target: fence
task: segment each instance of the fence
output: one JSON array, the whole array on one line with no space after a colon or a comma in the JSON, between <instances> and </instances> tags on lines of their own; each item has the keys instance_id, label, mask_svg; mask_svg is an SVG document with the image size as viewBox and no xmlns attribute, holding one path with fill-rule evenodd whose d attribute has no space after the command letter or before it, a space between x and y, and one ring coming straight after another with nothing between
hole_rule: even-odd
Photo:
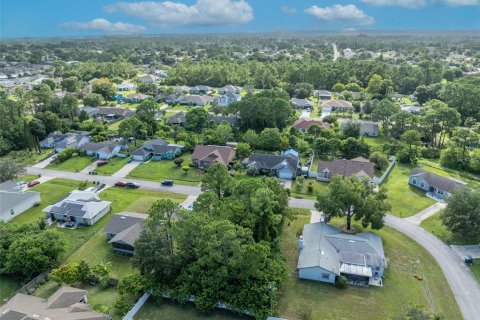
<instances>
[{"instance_id":1,"label":"fence","mask_svg":"<svg viewBox=\"0 0 480 320\"><path fill-rule=\"evenodd\" d=\"M150 296L151 295L150 292L145 292L139 299L129 312L123 318L123 320L133 320L134 315L138 312L148 299Z\"/></svg>"},{"instance_id":2,"label":"fence","mask_svg":"<svg viewBox=\"0 0 480 320\"><path fill-rule=\"evenodd\" d=\"M390 163L389 166L382 176L379 178L375 177L373 178L373 182L379 185L381 184L388 175L392 169L396 162L396 157L394 156L390 156L389 159Z\"/></svg>"},{"instance_id":3,"label":"fence","mask_svg":"<svg viewBox=\"0 0 480 320\"><path fill-rule=\"evenodd\" d=\"M32 294L33 293L35 288L37 287L38 283L42 282L46 280L48 276L48 271L47 271L38 275L14 293L12 296L18 293L28 294Z\"/></svg>"}]
</instances>

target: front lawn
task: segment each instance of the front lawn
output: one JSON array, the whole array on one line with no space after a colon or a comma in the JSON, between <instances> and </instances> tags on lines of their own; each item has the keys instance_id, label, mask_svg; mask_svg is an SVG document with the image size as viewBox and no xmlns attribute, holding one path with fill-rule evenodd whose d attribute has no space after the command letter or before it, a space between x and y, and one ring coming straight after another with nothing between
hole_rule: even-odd
<instances>
[{"instance_id":1,"label":"front lawn","mask_svg":"<svg viewBox=\"0 0 480 320\"><path fill-rule=\"evenodd\" d=\"M36 221L40 218L44 218L45 214L41 210L58 200L59 200L65 196L70 192L78 188L79 182L77 181L62 179L56 178L58 179L53 179L29 189L29 190L34 191L40 192L41 204L33 207L17 216L10 221L10 223L31 223Z\"/></svg>"},{"instance_id":2,"label":"front lawn","mask_svg":"<svg viewBox=\"0 0 480 320\"><path fill-rule=\"evenodd\" d=\"M128 163L129 157L123 158L115 157L111 159L109 159L107 164L101 166L97 166L95 170L98 174L102 175L106 175L109 176L113 174L119 170L125 165Z\"/></svg>"},{"instance_id":3,"label":"front lawn","mask_svg":"<svg viewBox=\"0 0 480 320\"><path fill-rule=\"evenodd\" d=\"M159 182L166 179L174 180L174 183L186 185L197 185L201 182L202 176L202 171L192 166L186 174L181 167L177 167L173 162L173 160L162 160L160 161L151 161L147 163L143 163L138 166L127 175L128 178L132 178L155 181ZM184 160L184 164L190 161L191 154L188 153L181 156Z\"/></svg>"},{"instance_id":4,"label":"front lawn","mask_svg":"<svg viewBox=\"0 0 480 320\"><path fill-rule=\"evenodd\" d=\"M407 217L415 214L435 203L433 199L427 197L424 191L409 184L408 179L409 176L414 167L409 165L401 164L397 162L387 177L382 184L382 186L387 188L388 192L388 199L392 207L390 214L401 217Z\"/></svg>"},{"instance_id":5,"label":"front lawn","mask_svg":"<svg viewBox=\"0 0 480 320\"><path fill-rule=\"evenodd\" d=\"M37 179L38 178L40 178L36 175L24 175L19 177L14 180L16 182L22 181L27 182L27 183Z\"/></svg>"},{"instance_id":6,"label":"front lawn","mask_svg":"<svg viewBox=\"0 0 480 320\"><path fill-rule=\"evenodd\" d=\"M242 317L231 312L223 310L216 310L209 314L203 314L197 311L196 310L193 304L182 304L176 303L166 300L161 303L156 303L151 296L150 298L135 316L135 320L189 320L193 319L198 320L220 320L251 319L247 317Z\"/></svg>"},{"instance_id":7,"label":"front lawn","mask_svg":"<svg viewBox=\"0 0 480 320\"><path fill-rule=\"evenodd\" d=\"M317 194L328 188L328 183L326 182L317 181L314 179L306 179L300 186L298 179L292 182L291 193L292 197L299 198L303 198L307 199L316 200L317 198ZM313 186L313 191L311 192L308 191L308 186L311 182Z\"/></svg>"},{"instance_id":8,"label":"front lawn","mask_svg":"<svg viewBox=\"0 0 480 320\"><path fill-rule=\"evenodd\" d=\"M440 212L422 221L420 225L421 227L430 232L444 242L449 245L455 244L456 245L476 244L480 243L480 233L476 236L471 238L461 235L455 234L448 230L442 223L440 217L442 212Z\"/></svg>"},{"instance_id":9,"label":"front lawn","mask_svg":"<svg viewBox=\"0 0 480 320\"><path fill-rule=\"evenodd\" d=\"M298 218L289 225L285 225L282 234L282 251L291 270L291 275L281 290L282 294L277 311L278 316L290 319L299 319L306 314L310 314L310 319L389 319L402 311L411 304L419 305L444 315L446 319L461 319L462 317L453 295L441 270L431 255L414 241L393 229L386 227L382 230L376 232L382 237L386 256L388 260L388 267L386 271L382 288L374 287L361 287L349 286L344 290L335 289L332 285L318 282L296 279L295 272L298 255L298 246L297 231L302 229L304 224L309 223L310 217L306 210L301 210ZM331 222L337 225L344 224L344 220L335 219ZM415 275L421 276L422 280L416 280Z\"/></svg>"},{"instance_id":10,"label":"front lawn","mask_svg":"<svg viewBox=\"0 0 480 320\"><path fill-rule=\"evenodd\" d=\"M84 169L88 166L94 161L95 161L95 158L88 156L75 156L61 163L52 163L47 166L48 169L61 170L65 171L76 172L80 171Z\"/></svg>"}]
</instances>

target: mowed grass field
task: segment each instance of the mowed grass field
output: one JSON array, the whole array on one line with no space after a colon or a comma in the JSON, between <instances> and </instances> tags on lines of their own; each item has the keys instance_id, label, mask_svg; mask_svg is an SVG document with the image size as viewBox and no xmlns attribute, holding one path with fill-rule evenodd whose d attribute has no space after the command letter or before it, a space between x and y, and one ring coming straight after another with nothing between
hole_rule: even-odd
<instances>
[{"instance_id":1,"label":"mowed grass field","mask_svg":"<svg viewBox=\"0 0 480 320\"><path fill-rule=\"evenodd\" d=\"M430 232L444 242L449 245L457 245L476 244L480 243L480 232L478 235L471 237L467 237L463 235L455 234L450 231L442 224L441 217L441 211L421 222L420 226L426 230Z\"/></svg>"},{"instance_id":2,"label":"mowed grass field","mask_svg":"<svg viewBox=\"0 0 480 320\"><path fill-rule=\"evenodd\" d=\"M96 160L92 157L86 156L75 156L61 163L53 163L48 165L47 168L50 169L68 171L73 172L80 171L85 168L89 165Z\"/></svg>"},{"instance_id":3,"label":"mowed grass field","mask_svg":"<svg viewBox=\"0 0 480 320\"><path fill-rule=\"evenodd\" d=\"M186 185L198 185L201 181L203 175L202 171L192 166L186 174L181 167L177 167L173 162L173 160L161 160L159 161L150 161L146 163L142 163L129 173L127 177L132 178L155 181L159 182L166 179L174 180L174 183ZM191 161L191 154L187 153L179 157L183 159L185 164Z\"/></svg>"},{"instance_id":4,"label":"mowed grass field","mask_svg":"<svg viewBox=\"0 0 480 320\"><path fill-rule=\"evenodd\" d=\"M308 210L298 210L301 214L289 225L285 225L282 234L282 252L291 270L291 274L281 291L281 296L276 315L289 319L301 319L305 313L310 314L310 319L337 319L380 320L389 319L398 314L402 314L409 305L415 304L444 315L446 319L462 319L461 314L450 288L439 267L431 255L411 239L394 230L387 227L375 232L382 237L386 256L388 260L388 267L385 274L383 287L361 287L349 286L344 290L335 289L332 285L312 281L300 280L295 277L296 264L298 259L298 246L297 231L303 229L304 224L309 223L310 217ZM335 219L331 222L336 225L345 224L344 220ZM416 280L415 275L420 276L422 280ZM362 226L356 225L358 231Z\"/></svg>"},{"instance_id":5,"label":"mowed grass field","mask_svg":"<svg viewBox=\"0 0 480 320\"><path fill-rule=\"evenodd\" d=\"M108 163L102 166L97 166L95 170L98 174L110 176L119 170L125 165L128 163L129 157L124 158L114 157L112 159L108 160Z\"/></svg>"}]
</instances>

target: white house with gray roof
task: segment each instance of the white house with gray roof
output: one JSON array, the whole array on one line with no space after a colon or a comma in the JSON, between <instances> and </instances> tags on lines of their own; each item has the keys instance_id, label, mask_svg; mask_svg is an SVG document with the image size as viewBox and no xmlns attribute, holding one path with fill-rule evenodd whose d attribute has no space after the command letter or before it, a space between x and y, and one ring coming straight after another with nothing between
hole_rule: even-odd
<instances>
[{"instance_id":1,"label":"white house with gray roof","mask_svg":"<svg viewBox=\"0 0 480 320\"><path fill-rule=\"evenodd\" d=\"M451 195L453 191L461 187L466 187L468 183L458 180L447 177L440 176L430 172L428 172L419 168L414 169L409 177L409 184L421 189L427 191L427 195L440 200L444 199Z\"/></svg>"},{"instance_id":2,"label":"white house with gray roof","mask_svg":"<svg viewBox=\"0 0 480 320\"><path fill-rule=\"evenodd\" d=\"M41 201L39 192L35 192L31 191L23 192L11 190L4 190L0 189L0 221L7 222L25 211L29 209Z\"/></svg>"},{"instance_id":3,"label":"white house with gray roof","mask_svg":"<svg viewBox=\"0 0 480 320\"><path fill-rule=\"evenodd\" d=\"M343 233L338 229L324 222L318 222L304 225L303 234L299 240L299 257L297 266L298 278L331 283L334 283L337 276L345 276L350 284L361 285L371 285L382 286L382 278L384 270L387 266L387 262L385 257L381 238L377 235L370 232L355 234L347 234Z\"/></svg>"},{"instance_id":4,"label":"white house with gray roof","mask_svg":"<svg viewBox=\"0 0 480 320\"><path fill-rule=\"evenodd\" d=\"M65 222L70 222L76 225L93 225L110 211L111 201L102 201L98 196L98 194L92 191L86 191L74 190L69 195L53 204L48 206L42 210L45 214L47 219L54 221Z\"/></svg>"}]
</instances>

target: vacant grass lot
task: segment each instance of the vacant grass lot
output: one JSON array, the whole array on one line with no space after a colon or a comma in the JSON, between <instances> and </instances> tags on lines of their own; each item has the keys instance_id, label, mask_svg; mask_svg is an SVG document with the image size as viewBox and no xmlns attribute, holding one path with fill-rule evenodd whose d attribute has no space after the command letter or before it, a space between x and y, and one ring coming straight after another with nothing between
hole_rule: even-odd
<instances>
[{"instance_id":1,"label":"vacant grass lot","mask_svg":"<svg viewBox=\"0 0 480 320\"><path fill-rule=\"evenodd\" d=\"M220 320L251 319L247 317L242 317L230 312L222 310L216 310L209 314L204 314L197 312L193 304L187 304L183 305L166 300L161 303L155 303L152 298L143 306L134 318L137 320L193 320L191 319L200 320Z\"/></svg>"},{"instance_id":2,"label":"vacant grass lot","mask_svg":"<svg viewBox=\"0 0 480 320\"><path fill-rule=\"evenodd\" d=\"M89 165L96 160L92 157L88 156L75 156L61 163L53 163L48 165L47 168L50 169L60 170L74 172L80 171L85 168Z\"/></svg>"},{"instance_id":3,"label":"vacant grass lot","mask_svg":"<svg viewBox=\"0 0 480 320\"><path fill-rule=\"evenodd\" d=\"M292 197L299 198L303 198L307 199L316 200L317 198L317 194L328 188L328 183L314 180L316 179L307 179L300 185L297 180L292 182L291 193ZM308 186L311 182L313 185L313 191L311 192L308 191Z\"/></svg>"},{"instance_id":4,"label":"vacant grass lot","mask_svg":"<svg viewBox=\"0 0 480 320\"><path fill-rule=\"evenodd\" d=\"M442 223L440 217L442 212L440 212L421 222L420 226L426 230L430 232L444 242L450 245L453 244L459 245L470 244L476 244L480 243L480 233L476 236L472 237L468 237L461 235L455 234L448 230Z\"/></svg>"},{"instance_id":5,"label":"vacant grass lot","mask_svg":"<svg viewBox=\"0 0 480 320\"><path fill-rule=\"evenodd\" d=\"M202 173L199 169L192 167L186 174L182 169L182 168L175 165L172 160L162 160L160 161L151 161L147 163L142 163L129 173L127 177L145 180L158 181L169 179L174 180L174 183L188 185L198 185L201 181L202 177ZM183 158L185 163L190 161L191 154L187 153L182 155L181 158Z\"/></svg>"},{"instance_id":6,"label":"vacant grass lot","mask_svg":"<svg viewBox=\"0 0 480 320\"><path fill-rule=\"evenodd\" d=\"M8 154L4 156L0 157L0 159L13 159L14 162L27 166L30 166L38 163L48 158L54 150L53 148L49 149L41 149L41 153L31 152L25 150L17 151L13 151Z\"/></svg>"},{"instance_id":7,"label":"vacant grass lot","mask_svg":"<svg viewBox=\"0 0 480 320\"><path fill-rule=\"evenodd\" d=\"M385 251L388 261L388 268L385 273L384 288L350 286L344 290L339 290L328 284L304 280L299 280L294 276L298 255L297 231L302 229L304 224L309 223L310 218L307 210L300 210L302 214L288 226L286 225L282 233L282 252L292 272L292 277L288 278L282 290L277 314L288 319L300 319L303 314L311 312L311 319L367 319L371 320L380 319L388 319L401 312L409 305L413 304L425 307L445 316L446 319L461 319L462 317L447 282L440 269L431 255L411 239L394 230L387 227L377 233L382 237ZM338 225L345 224L343 220L337 219L331 222ZM415 275L422 276L422 281L416 280Z\"/></svg>"},{"instance_id":8,"label":"vacant grass lot","mask_svg":"<svg viewBox=\"0 0 480 320\"><path fill-rule=\"evenodd\" d=\"M414 166L405 165L397 162L383 183L382 186L387 188L388 192L388 198L392 207L391 212L393 215L401 217L407 217L413 215L426 208L434 204L434 200L427 197L426 196L424 191L408 184L408 178L411 172L414 168Z\"/></svg>"},{"instance_id":9,"label":"vacant grass lot","mask_svg":"<svg viewBox=\"0 0 480 320\"><path fill-rule=\"evenodd\" d=\"M384 144L389 143L389 138L382 135L380 135L376 137L363 137L364 141L372 147L380 147Z\"/></svg>"},{"instance_id":10,"label":"vacant grass lot","mask_svg":"<svg viewBox=\"0 0 480 320\"><path fill-rule=\"evenodd\" d=\"M110 159L108 163L102 166L97 166L95 170L98 174L102 175L106 175L109 176L113 174L119 170L125 165L128 163L129 157L125 158L113 157L115 158Z\"/></svg>"}]
</instances>

